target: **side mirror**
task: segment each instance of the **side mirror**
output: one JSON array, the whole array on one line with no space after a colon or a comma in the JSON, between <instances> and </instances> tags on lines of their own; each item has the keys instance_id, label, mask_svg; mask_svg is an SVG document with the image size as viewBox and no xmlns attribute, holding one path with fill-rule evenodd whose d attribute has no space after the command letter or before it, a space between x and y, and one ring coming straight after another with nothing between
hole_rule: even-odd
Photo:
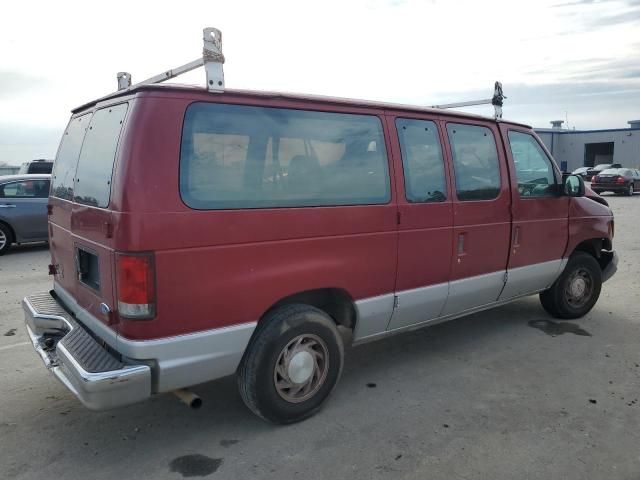
<instances>
[{"instance_id":1,"label":"side mirror","mask_svg":"<svg viewBox=\"0 0 640 480\"><path fill-rule=\"evenodd\" d=\"M564 195L571 197L580 197L585 195L585 186L584 181L580 175L575 175L571 174L566 176L563 178L564 186L563 185Z\"/></svg>"}]
</instances>

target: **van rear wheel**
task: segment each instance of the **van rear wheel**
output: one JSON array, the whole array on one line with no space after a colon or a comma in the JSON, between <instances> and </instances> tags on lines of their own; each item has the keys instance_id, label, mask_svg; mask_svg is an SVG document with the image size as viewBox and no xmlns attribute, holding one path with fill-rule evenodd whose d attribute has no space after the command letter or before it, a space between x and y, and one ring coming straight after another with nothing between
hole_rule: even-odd
<instances>
[{"instance_id":1,"label":"van rear wheel","mask_svg":"<svg viewBox=\"0 0 640 480\"><path fill-rule=\"evenodd\" d=\"M548 313L557 318L566 319L575 319L583 316L591 310L599 298L602 284L602 271L596 259L588 253L578 251L571 255L563 272L549 289L540 293L540 300L543 307Z\"/></svg>"},{"instance_id":2,"label":"van rear wheel","mask_svg":"<svg viewBox=\"0 0 640 480\"><path fill-rule=\"evenodd\" d=\"M258 326L241 362L237 375L239 391L247 407L257 415L270 422L284 424L300 421L316 413L333 390L341 374L343 365L344 349L342 339L333 320L325 312L307 305L295 304L281 307L267 314Z\"/></svg>"}]
</instances>

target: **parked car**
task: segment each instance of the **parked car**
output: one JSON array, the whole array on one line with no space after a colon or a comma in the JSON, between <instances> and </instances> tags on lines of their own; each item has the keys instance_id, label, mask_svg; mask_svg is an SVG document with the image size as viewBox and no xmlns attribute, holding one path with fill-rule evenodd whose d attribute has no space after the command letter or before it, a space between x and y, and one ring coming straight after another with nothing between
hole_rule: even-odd
<instances>
[{"instance_id":1,"label":"parked car","mask_svg":"<svg viewBox=\"0 0 640 480\"><path fill-rule=\"evenodd\" d=\"M623 193L631 197L636 192L640 192L640 171L635 169L623 168L607 169L601 172L592 179L592 190L597 193L601 193L606 191L610 191L616 193Z\"/></svg>"},{"instance_id":2,"label":"parked car","mask_svg":"<svg viewBox=\"0 0 640 480\"><path fill-rule=\"evenodd\" d=\"M315 413L334 389L342 371L345 339L359 344L484 310L539 292L543 307L554 317L569 319L584 316L597 302L603 283L616 271L617 258L612 246L614 220L610 208L592 199L580 176L563 176L546 148L529 125L455 112L365 101L227 90L223 93L173 85L146 85L129 88L74 110L59 149L53 173L49 222L53 292L36 293L24 299L26 323L35 348L47 366L89 409L101 410L142 401L154 394L174 391L236 373L240 394L249 408L263 419L279 423L297 422Z\"/></svg>"},{"instance_id":3,"label":"parked car","mask_svg":"<svg viewBox=\"0 0 640 480\"><path fill-rule=\"evenodd\" d=\"M47 208L50 180L50 175L11 175L9 176L0 176L0 255L6 253L13 243L17 243L41 241L46 241L48 237L47 214Z\"/></svg>"},{"instance_id":4,"label":"parked car","mask_svg":"<svg viewBox=\"0 0 640 480\"><path fill-rule=\"evenodd\" d=\"M590 167L580 167L571 172L575 175L580 175L585 181L587 178L587 173Z\"/></svg>"},{"instance_id":5,"label":"parked car","mask_svg":"<svg viewBox=\"0 0 640 480\"><path fill-rule=\"evenodd\" d=\"M595 166L595 167L587 169L586 180L591 181L594 176L607 169L614 168L622 168L622 165L618 163L613 163L615 164L601 164Z\"/></svg>"},{"instance_id":6,"label":"parked car","mask_svg":"<svg viewBox=\"0 0 640 480\"><path fill-rule=\"evenodd\" d=\"M53 160L37 159L22 164L17 174L51 174L53 166Z\"/></svg>"}]
</instances>

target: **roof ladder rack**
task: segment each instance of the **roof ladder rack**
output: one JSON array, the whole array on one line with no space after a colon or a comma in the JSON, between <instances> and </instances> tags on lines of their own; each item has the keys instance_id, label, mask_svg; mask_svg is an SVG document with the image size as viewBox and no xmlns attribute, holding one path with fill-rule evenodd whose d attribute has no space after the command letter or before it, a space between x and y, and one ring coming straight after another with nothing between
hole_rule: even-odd
<instances>
[{"instance_id":1,"label":"roof ladder rack","mask_svg":"<svg viewBox=\"0 0 640 480\"><path fill-rule=\"evenodd\" d=\"M489 104L493 104L495 111L495 119L502 119L502 110L503 100L507 98L503 93L501 81L496 81L494 85L494 94L492 98L462 102L438 105L433 105L432 108L446 109Z\"/></svg>"},{"instance_id":2,"label":"roof ladder rack","mask_svg":"<svg viewBox=\"0 0 640 480\"><path fill-rule=\"evenodd\" d=\"M208 27L203 30L203 52L202 57L183 65L163 72L136 84L132 85L132 81L131 74L127 72L117 72L118 91L133 89L139 86L144 85L156 84L176 77L182 74L193 70L201 66L205 66L206 76L206 84L209 91L221 93L224 92L224 76L223 65L225 60L222 51L222 35L219 29Z\"/></svg>"}]
</instances>

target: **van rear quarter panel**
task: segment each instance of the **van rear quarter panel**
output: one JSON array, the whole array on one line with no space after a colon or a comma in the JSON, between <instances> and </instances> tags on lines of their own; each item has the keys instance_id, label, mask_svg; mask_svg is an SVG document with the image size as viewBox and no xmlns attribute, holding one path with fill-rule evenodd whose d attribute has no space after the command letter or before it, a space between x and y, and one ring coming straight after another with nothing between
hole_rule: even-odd
<instances>
[{"instance_id":1,"label":"van rear quarter panel","mask_svg":"<svg viewBox=\"0 0 640 480\"><path fill-rule=\"evenodd\" d=\"M114 244L117 251L151 251L155 253L157 288L157 315L153 320L141 321L120 320L119 331L124 337L135 339L158 338L256 321L277 301L292 294L317 288L341 288L355 300L394 292L396 271L397 227L393 170L390 166L391 201L384 205L198 211L191 209L182 202L179 190L179 161L183 117L189 104L199 99L198 95L142 93L136 101L136 107L129 120L127 130L137 132L127 143L117 175L121 191L121 207L114 215ZM279 107L376 115L381 118L382 112L369 109L329 106L272 98L247 100L241 96L203 94L201 100ZM387 156L392 157L387 143Z\"/></svg>"}]
</instances>

